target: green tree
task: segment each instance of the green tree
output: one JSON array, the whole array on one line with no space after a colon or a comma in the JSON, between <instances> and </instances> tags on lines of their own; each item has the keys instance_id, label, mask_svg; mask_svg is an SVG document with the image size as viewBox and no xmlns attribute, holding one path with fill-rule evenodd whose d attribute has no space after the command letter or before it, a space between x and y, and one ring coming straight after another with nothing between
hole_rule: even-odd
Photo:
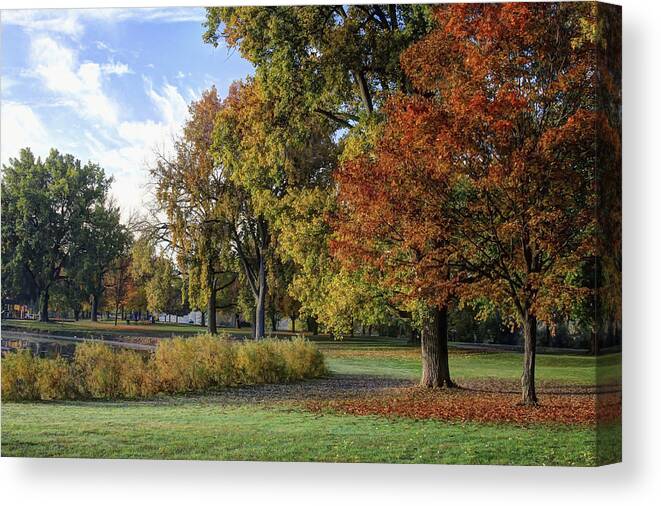
<instances>
[{"instance_id":1,"label":"green tree","mask_svg":"<svg viewBox=\"0 0 661 506\"><path fill-rule=\"evenodd\" d=\"M176 314L184 312L187 308L182 299L183 281L172 260L157 250L156 243L151 235L146 234L141 236L135 241L131 250L129 275L135 285L144 287L147 309L153 313L171 313Z\"/></svg>"},{"instance_id":2,"label":"green tree","mask_svg":"<svg viewBox=\"0 0 661 506\"><path fill-rule=\"evenodd\" d=\"M27 289L38 297L40 321L48 321L49 296L51 288L63 276L75 253L73 246L82 229L89 223L90 209L105 199L111 182L99 165L89 162L84 165L71 155L63 155L53 149L45 160L36 159L29 149L22 149L18 158L11 158L3 168L2 191L2 266L13 286L27 283Z\"/></svg>"},{"instance_id":3,"label":"green tree","mask_svg":"<svg viewBox=\"0 0 661 506\"><path fill-rule=\"evenodd\" d=\"M72 259L69 271L73 282L77 284L89 300L91 308L90 316L92 321L97 321L99 306L103 295L106 289L106 275L116 262L120 255L125 254L131 242L131 235L126 226L121 223L120 208L110 200L98 202L90 211L87 222L74 239L76 254Z\"/></svg>"}]
</instances>

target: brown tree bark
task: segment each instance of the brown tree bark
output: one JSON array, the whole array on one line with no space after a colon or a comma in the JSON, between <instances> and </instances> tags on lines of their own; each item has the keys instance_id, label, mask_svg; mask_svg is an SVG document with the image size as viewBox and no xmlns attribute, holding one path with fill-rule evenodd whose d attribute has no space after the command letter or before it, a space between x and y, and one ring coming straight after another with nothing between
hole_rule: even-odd
<instances>
[{"instance_id":1,"label":"brown tree bark","mask_svg":"<svg viewBox=\"0 0 661 506\"><path fill-rule=\"evenodd\" d=\"M423 327L421 334L422 373L421 386L429 388L454 387L455 385L451 379L450 374L448 356L448 343L447 339L448 329L448 310L446 305L440 308L433 308Z\"/></svg>"},{"instance_id":2,"label":"brown tree bark","mask_svg":"<svg viewBox=\"0 0 661 506\"><path fill-rule=\"evenodd\" d=\"M524 334L524 350L523 373L521 378L522 392L521 405L537 405L538 401L535 389L535 371L536 349L536 338L537 320L535 316L528 313L525 317L523 326Z\"/></svg>"},{"instance_id":3,"label":"brown tree bark","mask_svg":"<svg viewBox=\"0 0 661 506\"><path fill-rule=\"evenodd\" d=\"M92 297L91 312L91 321L96 322L98 321L98 315L97 317L98 309L99 299L97 295L93 295Z\"/></svg>"},{"instance_id":4,"label":"brown tree bark","mask_svg":"<svg viewBox=\"0 0 661 506\"><path fill-rule=\"evenodd\" d=\"M212 289L208 302L208 322L207 326L210 334L217 334L216 304L216 293Z\"/></svg>"},{"instance_id":5,"label":"brown tree bark","mask_svg":"<svg viewBox=\"0 0 661 506\"><path fill-rule=\"evenodd\" d=\"M257 340L265 338L265 311L267 290L266 269L264 254L262 253L259 258L259 266L257 283L258 289L256 299L254 337Z\"/></svg>"},{"instance_id":6,"label":"brown tree bark","mask_svg":"<svg viewBox=\"0 0 661 506\"><path fill-rule=\"evenodd\" d=\"M40 297L39 304L40 302L39 317L40 322L48 322L49 320L48 314L49 298L49 292L47 288L40 293Z\"/></svg>"}]
</instances>

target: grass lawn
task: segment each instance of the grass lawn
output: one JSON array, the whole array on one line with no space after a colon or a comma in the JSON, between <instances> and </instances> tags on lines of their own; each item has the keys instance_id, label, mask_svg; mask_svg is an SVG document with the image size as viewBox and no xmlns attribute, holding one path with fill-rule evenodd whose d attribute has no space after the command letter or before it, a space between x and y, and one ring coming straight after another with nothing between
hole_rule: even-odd
<instances>
[{"instance_id":1,"label":"grass lawn","mask_svg":"<svg viewBox=\"0 0 661 506\"><path fill-rule=\"evenodd\" d=\"M421 362L419 350L351 350L329 349L324 351L329 367L333 372L347 374L367 374L417 380L421 374ZM537 355L536 376L538 380L587 385L617 383L621 374L621 353L596 357L565 355ZM522 364L522 355L517 353L501 352L460 352L450 352L449 360L451 373L457 379L495 378L499 379L516 380L520 379Z\"/></svg>"},{"instance_id":2,"label":"grass lawn","mask_svg":"<svg viewBox=\"0 0 661 506\"><path fill-rule=\"evenodd\" d=\"M294 402L270 400L256 404L245 402L226 404L213 396L162 398L155 401L2 403L2 456L252 460L293 461L561 465L587 466L620 459L621 438L619 425L610 425L598 433L587 425L538 424L524 426L520 425L432 420L310 412ZM417 380L420 375L420 350L394 338L348 338L339 342L315 335L314 340L324 352L331 371L336 374L368 375ZM617 382L621 369L621 354L598 356L537 355L537 376L539 380L585 385ZM452 350L450 364L454 378L519 380L522 356L517 353L500 352L495 353ZM112 330L112 325L104 322L51 323L25 322L26 327L45 326L43 330L64 329ZM202 329L183 325L130 326L137 336L155 328L178 335ZM594 365L600 366L598 382Z\"/></svg>"},{"instance_id":3,"label":"grass lawn","mask_svg":"<svg viewBox=\"0 0 661 506\"><path fill-rule=\"evenodd\" d=\"M99 402L41 403L12 403L2 405L2 455L7 456L243 460L357 462L552 465L587 466L596 464L598 460L613 460L619 451L617 447L597 457L597 437L594 430L580 426L540 425L529 427L467 423L456 423L326 414L320 416L283 405L266 407L216 404L213 397L200 398L178 398L169 403L161 401L120 403ZM619 440L619 428L614 426L608 430L608 436Z\"/></svg>"}]
</instances>

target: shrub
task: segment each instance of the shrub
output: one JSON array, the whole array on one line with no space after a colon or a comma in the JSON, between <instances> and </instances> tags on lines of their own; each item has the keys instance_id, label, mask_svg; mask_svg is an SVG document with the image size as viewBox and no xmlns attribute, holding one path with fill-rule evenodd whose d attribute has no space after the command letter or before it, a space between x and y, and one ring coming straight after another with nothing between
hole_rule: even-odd
<instances>
[{"instance_id":1,"label":"shrub","mask_svg":"<svg viewBox=\"0 0 661 506\"><path fill-rule=\"evenodd\" d=\"M74 357L75 372L78 377L78 389L83 396L90 396L94 398L114 398L120 395L120 382L121 367L116 353L110 346L99 342L95 343L88 342L77 345Z\"/></svg>"},{"instance_id":2,"label":"shrub","mask_svg":"<svg viewBox=\"0 0 661 506\"><path fill-rule=\"evenodd\" d=\"M115 352L115 358L119 372L118 377L118 392L119 396L126 398L146 397L157 393L157 387L153 372L149 358L146 354L131 350L123 350Z\"/></svg>"},{"instance_id":3,"label":"shrub","mask_svg":"<svg viewBox=\"0 0 661 506\"><path fill-rule=\"evenodd\" d=\"M237 385L240 381L240 375L237 369L237 345L232 342L227 336L219 337L206 334L195 338L195 346L196 362L204 378L203 382L207 385L226 386L232 386Z\"/></svg>"},{"instance_id":4,"label":"shrub","mask_svg":"<svg viewBox=\"0 0 661 506\"><path fill-rule=\"evenodd\" d=\"M200 366L196 363L196 356L194 338L188 340L179 337L169 340L162 340L157 346L153 361L155 377L160 391L172 393L192 391L202 387Z\"/></svg>"},{"instance_id":5,"label":"shrub","mask_svg":"<svg viewBox=\"0 0 661 506\"><path fill-rule=\"evenodd\" d=\"M2 358L2 396L3 400L34 400L39 399L38 380L39 359L33 356L29 350L20 350L15 353L11 353Z\"/></svg>"},{"instance_id":6,"label":"shrub","mask_svg":"<svg viewBox=\"0 0 661 506\"><path fill-rule=\"evenodd\" d=\"M272 339L234 343L226 337L203 335L186 339L178 338L161 340L152 356L133 350L117 350L100 342L78 344L72 363L60 358L50 359L33 357L28 350L6 355L2 360L2 395L5 400L22 400L82 398L139 398L161 393L181 393L221 387L292 381L320 376L326 373L323 356L313 344L301 338L289 341Z\"/></svg>"},{"instance_id":7,"label":"shrub","mask_svg":"<svg viewBox=\"0 0 661 506\"><path fill-rule=\"evenodd\" d=\"M38 364L37 390L39 393L39 398L43 400L66 399L75 397L75 382L70 365L66 360L61 357L49 359L35 359Z\"/></svg>"},{"instance_id":8,"label":"shrub","mask_svg":"<svg viewBox=\"0 0 661 506\"><path fill-rule=\"evenodd\" d=\"M323 376L328 372L324 361L324 357L320 350L312 343L302 337L298 337L288 341L282 342L282 351L288 370L288 380L292 381Z\"/></svg>"},{"instance_id":9,"label":"shrub","mask_svg":"<svg viewBox=\"0 0 661 506\"><path fill-rule=\"evenodd\" d=\"M247 341L238 346L237 361L237 369L241 376L241 382L245 384L250 384L273 383L285 381L287 376L287 367L283 356L276 341L272 339L265 339L261 341Z\"/></svg>"}]
</instances>

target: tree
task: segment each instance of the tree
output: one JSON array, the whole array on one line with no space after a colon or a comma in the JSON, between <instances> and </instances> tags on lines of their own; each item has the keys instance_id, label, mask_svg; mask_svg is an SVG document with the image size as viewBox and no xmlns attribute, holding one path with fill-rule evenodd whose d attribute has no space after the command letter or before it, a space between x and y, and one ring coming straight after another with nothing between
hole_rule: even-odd
<instances>
[{"instance_id":1,"label":"tree","mask_svg":"<svg viewBox=\"0 0 661 506\"><path fill-rule=\"evenodd\" d=\"M45 160L36 159L29 149L22 149L18 158L11 158L8 165L3 167L2 192L2 246L3 272L17 284L28 283L30 289L39 299L40 321L48 321L49 294L54 283L61 279L73 256L75 240L89 220L89 209L106 198L111 181L99 166L90 162L84 165L71 155L63 155L53 149Z\"/></svg>"},{"instance_id":2,"label":"tree","mask_svg":"<svg viewBox=\"0 0 661 506\"><path fill-rule=\"evenodd\" d=\"M227 178L232 181L231 205L227 207L233 248L242 266L246 280L255 300L255 326L257 338L263 337L266 303L268 291L268 261L272 256L277 242L273 236L273 226L283 215L292 192L309 186L327 170L334 153L332 131L325 120L306 122L298 113L282 114L268 98L260 81L251 79L243 83L235 83L224 101L217 120L213 150L218 164L224 168Z\"/></svg>"},{"instance_id":3,"label":"tree","mask_svg":"<svg viewBox=\"0 0 661 506\"><path fill-rule=\"evenodd\" d=\"M255 65L257 78L262 81L269 98L275 99L279 110L284 111L301 110L310 115L315 114L333 122L336 129L350 128L362 117L372 114L392 90L408 86L399 64L399 56L402 50L425 34L429 27L428 7L423 5L377 5L341 5L266 7L208 7L203 40L216 46L221 36L230 47L239 49L243 57Z\"/></svg>"},{"instance_id":4,"label":"tree","mask_svg":"<svg viewBox=\"0 0 661 506\"><path fill-rule=\"evenodd\" d=\"M376 147L369 153L345 162L336 175L338 186L338 211L333 223L335 232L330 251L349 269L363 271L368 280L380 287L390 303L400 310L416 313L421 332L422 374L421 385L432 388L455 386L450 375L448 356L448 307L458 284L455 268L452 264L450 238L454 224L451 209L454 199L454 186L450 170L437 164L436 133L441 120L433 104L423 98L399 96L391 99L385 111L388 119Z\"/></svg>"},{"instance_id":5,"label":"tree","mask_svg":"<svg viewBox=\"0 0 661 506\"><path fill-rule=\"evenodd\" d=\"M168 241L176 254L178 267L186 278L185 293L190 305L206 309L209 333L217 333L216 318L218 294L235 283L236 275L231 269L232 263L230 248L230 224L227 209L231 188L223 167L214 162L211 150L215 120L221 105L216 89L213 87L203 93L200 99L189 106L190 117L184 126L182 135L175 143L173 156L160 155L150 174L156 184L156 196L159 207L166 214Z\"/></svg>"},{"instance_id":6,"label":"tree","mask_svg":"<svg viewBox=\"0 0 661 506\"><path fill-rule=\"evenodd\" d=\"M153 236L146 234L137 238L133 245L130 255L130 277L136 285L144 287L147 309L154 313L181 313L187 308L182 300L183 281L172 260L166 256L163 251L157 251L157 246Z\"/></svg>"},{"instance_id":7,"label":"tree","mask_svg":"<svg viewBox=\"0 0 661 506\"><path fill-rule=\"evenodd\" d=\"M119 207L110 200L98 202L90 211L87 222L74 239L76 253L71 262L70 275L80 287L90 300L91 310L90 317L92 321L97 321L99 305L106 288L105 282L108 271L116 265L116 261L121 254L125 254L131 241L131 237L129 231L121 222Z\"/></svg>"},{"instance_id":8,"label":"tree","mask_svg":"<svg viewBox=\"0 0 661 506\"><path fill-rule=\"evenodd\" d=\"M589 296L592 292L573 283L580 261L595 252L595 169L597 158L596 127L606 145L618 136L596 96L602 85L596 66L600 15L591 4L523 3L519 4L455 4L436 9L437 26L428 36L408 49L402 57L402 65L419 95L419 101L433 114L420 116L421 128L429 130L427 149L434 149L435 161L428 171L449 172L456 196L449 207L453 223L449 242L451 258L472 282L462 283L460 295L464 301L487 300L504 315L523 328L524 356L521 403L537 404L535 388L535 353L537 321L543 321L552 326L554 314L570 311L576 299ZM405 106L415 115L414 107Z\"/></svg>"},{"instance_id":9,"label":"tree","mask_svg":"<svg viewBox=\"0 0 661 506\"><path fill-rule=\"evenodd\" d=\"M113 260L112 264L105 274L104 286L110 289L110 296L107 301L108 305L112 307L114 314L114 325L116 326L118 322L118 313L121 306L123 314L124 306L128 298L133 282L131 275L131 257L125 252Z\"/></svg>"},{"instance_id":10,"label":"tree","mask_svg":"<svg viewBox=\"0 0 661 506\"><path fill-rule=\"evenodd\" d=\"M277 196L277 205L267 205L272 235L278 235L277 255L285 261L293 261L296 267L288 292L301 303L301 313L313 322L318 319L338 335L348 331L353 316L367 323L377 323L390 314L379 290L368 285L359 272L348 272L331 259L328 249L330 228L325 222L325 213L334 211L335 199L331 174L336 169L338 154L349 159L369 144L381 119L379 110L389 94L398 89L407 90L411 87L400 67L399 58L403 49L426 34L430 26L429 7L421 5L362 5L357 6L231 7L215 7L207 9L205 41L216 46L221 36L255 66L263 102L269 103L268 122L270 131L280 129L280 138L273 136L275 146L295 145L288 152L290 161L295 150L301 153L300 159L319 160L308 165L299 163L299 178L280 178L288 183ZM320 125L322 134L309 135L310 125ZM261 138L255 145L259 151L270 145ZM275 164L281 174L284 164Z\"/></svg>"}]
</instances>

